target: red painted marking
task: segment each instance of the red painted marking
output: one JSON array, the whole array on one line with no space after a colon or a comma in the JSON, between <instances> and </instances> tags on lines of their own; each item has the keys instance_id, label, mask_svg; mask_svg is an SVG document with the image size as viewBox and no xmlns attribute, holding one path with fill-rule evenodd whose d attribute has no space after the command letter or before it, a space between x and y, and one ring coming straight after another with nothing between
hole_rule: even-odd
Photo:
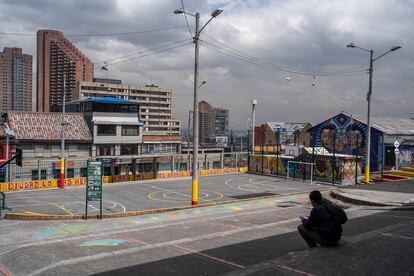
<instances>
[{"instance_id":1,"label":"red painted marking","mask_svg":"<svg viewBox=\"0 0 414 276\"><path fill-rule=\"evenodd\" d=\"M0 266L0 273L4 276L12 276L13 274L8 271L4 266Z\"/></svg>"},{"instance_id":2,"label":"red painted marking","mask_svg":"<svg viewBox=\"0 0 414 276\"><path fill-rule=\"evenodd\" d=\"M142 245L147 245L149 244L143 241L139 240L129 237L126 236L118 233L111 233L112 236L118 237L125 240L135 243L144 244Z\"/></svg>"},{"instance_id":3,"label":"red painted marking","mask_svg":"<svg viewBox=\"0 0 414 276\"><path fill-rule=\"evenodd\" d=\"M198 202L196 201L192 201L192 205L194 206L198 205Z\"/></svg>"},{"instance_id":4,"label":"red painted marking","mask_svg":"<svg viewBox=\"0 0 414 276\"><path fill-rule=\"evenodd\" d=\"M64 173L61 173L60 176L60 188L64 188L65 187L64 180Z\"/></svg>"},{"instance_id":5,"label":"red painted marking","mask_svg":"<svg viewBox=\"0 0 414 276\"><path fill-rule=\"evenodd\" d=\"M309 276L313 276L313 274L299 270L289 267L282 265L277 265L275 266L286 270L295 272L300 274Z\"/></svg>"},{"instance_id":6,"label":"red painted marking","mask_svg":"<svg viewBox=\"0 0 414 276\"><path fill-rule=\"evenodd\" d=\"M243 266L220 258L215 257L199 252L193 250L188 248L177 245L171 245L169 246L177 248L185 252L193 254L196 254L204 257L210 259L226 264L242 269L246 267Z\"/></svg>"}]
</instances>

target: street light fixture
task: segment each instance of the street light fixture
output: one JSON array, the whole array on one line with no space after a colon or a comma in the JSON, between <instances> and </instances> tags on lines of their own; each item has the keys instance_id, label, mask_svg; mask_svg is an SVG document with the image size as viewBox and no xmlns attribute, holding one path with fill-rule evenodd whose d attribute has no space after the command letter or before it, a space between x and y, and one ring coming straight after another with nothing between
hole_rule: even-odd
<instances>
[{"instance_id":1,"label":"street light fixture","mask_svg":"<svg viewBox=\"0 0 414 276\"><path fill-rule=\"evenodd\" d=\"M198 145L199 141L198 124L199 117L197 92L198 88L198 79L199 69L198 65L199 61L199 38L200 34L204 28L208 25L211 20L221 14L223 10L216 9L211 13L211 17L204 25L201 29L199 27L200 15L198 11L195 15L187 12L182 9L178 9L174 11L174 14L186 14L195 17L196 24L195 29L195 33L193 39L195 46L195 55L194 78L194 91L193 124L193 148L192 181L192 205L198 205Z\"/></svg>"},{"instance_id":2,"label":"street light fixture","mask_svg":"<svg viewBox=\"0 0 414 276\"><path fill-rule=\"evenodd\" d=\"M397 50L401 48L401 46L394 46L389 50L383 54L375 58L373 58L374 50L370 49L372 50L367 49L357 46L353 43L351 43L346 46L349 48L356 48L370 53L370 57L369 78L369 89L367 95L368 108L367 109L367 126L368 130L366 158L365 173L365 181L364 179L365 184L369 184L370 172L370 160L371 136L370 115L370 108L372 89L373 66L374 61L375 61L389 53Z\"/></svg>"}]
</instances>

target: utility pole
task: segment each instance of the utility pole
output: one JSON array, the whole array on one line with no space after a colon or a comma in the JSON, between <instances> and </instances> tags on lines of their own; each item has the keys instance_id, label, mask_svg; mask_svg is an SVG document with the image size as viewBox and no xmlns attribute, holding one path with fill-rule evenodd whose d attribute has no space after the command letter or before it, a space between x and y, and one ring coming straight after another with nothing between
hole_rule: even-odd
<instances>
[{"instance_id":1,"label":"utility pole","mask_svg":"<svg viewBox=\"0 0 414 276\"><path fill-rule=\"evenodd\" d=\"M192 205L198 205L198 154L199 132L198 122L199 118L198 97L198 78L199 70L198 66L199 60L199 25L200 15L198 12L195 14L196 22L196 26L194 39L195 47L195 57L194 80L194 91L193 124L193 159L192 182Z\"/></svg>"},{"instance_id":2,"label":"utility pole","mask_svg":"<svg viewBox=\"0 0 414 276\"><path fill-rule=\"evenodd\" d=\"M367 49L357 46L353 43L351 43L346 46L349 48L356 48L370 53L369 79L369 89L367 95L368 108L367 109L367 142L366 149L367 147L366 153L365 176L365 184L369 184L370 172L370 162L371 140L371 135L370 114L371 97L372 91L372 85L373 69L373 65L374 61L375 61L391 52L395 51L401 48L401 46L394 46L389 50L383 54L375 58L373 58L374 50L370 49L372 50Z\"/></svg>"},{"instance_id":3,"label":"utility pole","mask_svg":"<svg viewBox=\"0 0 414 276\"><path fill-rule=\"evenodd\" d=\"M252 144L252 155L256 154L255 153L255 111L255 107L257 103L257 101L258 100L254 99L252 101Z\"/></svg>"},{"instance_id":4,"label":"utility pole","mask_svg":"<svg viewBox=\"0 0 414 276\"><path fill-rule=\"evenodd\" d=\"M199 66L199 38L202 31L208 24L211 20L219 15L224 11L217 9L212 12L211 17L207 22L202 28L199 27L200 15L198 12L195 15L180 9L174 11L175 14L186 14L195 17L196 21L195 32L193 39L195 46L195 55L194 78L194 97L193 120L193 152L192 185L192 205L198 205L198 151L199 135L198 122L199 118L198 97L198 84Z\"/></svg>"},{"instance_id":5,"label":"utility pole","mask_svg":"<svg viewBox=\"0 0 414 276\"><path fill-rule=\"evenodd\" d=\"M60 178L60 188L64 188L65 168L65 161L64 157L65 149L65 101L66 93L65 95L66 83L66 74L64 71L63 76L63 91L62 108L61 127L61 151Z\"/></svg>"}]
</instances>

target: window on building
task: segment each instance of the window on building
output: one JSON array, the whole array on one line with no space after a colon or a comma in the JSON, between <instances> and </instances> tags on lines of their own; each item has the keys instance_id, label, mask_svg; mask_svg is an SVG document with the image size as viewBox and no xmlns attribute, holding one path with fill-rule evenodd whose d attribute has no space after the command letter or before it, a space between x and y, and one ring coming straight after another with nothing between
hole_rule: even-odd
<instances>
[{"instance_id":1,"label":"window on building","mask_svg":"<svg viewBox=\"0 0 414 276\"><path fill-rule=\"evenodd\" d=\"M116 134L116 126L114 125L98 125L97 128L97 135L100 136L115 136Z\"/></svg>"},{"instance_id":2,"label":"window on building","mask_svg":"<svg viewBox=\"0 0 414 276\"><path fill-rule=\"evenodd\" d=\"M66 173L66 177L69 178L74 178L75 172L74 168L68 168Z\"/></svg>"},{"instance_id":3,"label":"window on building","mask_svg":"<svg viewBox=\"0 0 414 276\"><path fill-rule=\"evenodd\" d=\"M39 171L37 170L32 170L32 178L30 179L34 180L38 180L39 178L38 179L39 175Z\"/></svg>"},{"instance_id":4,"label":"window on building","mask_svg":"<svg viewBox=\"0 0 414 276\"><path fill-rule=\"evenodd\" d=\"M139 127L137 126L122 126L121 133L122 136L138 136L139 134Z\"/></svg>"},{"instance_id":5,"label":"window on building","mask_svg":"<svg viewBox=\"0 0 414 276\"><path fill-rule=\"evenodd\" d=\"M137 148L138 149L137 145L121 145L121 155L134 155L138 154Z\"/></svg>"},{"instance_id":6,"label":"window on building","mask_svg":"<svg viewBox=\"0 0 414 276\"><path fill-rule=\"evenodd\" d=\"M97 156L109 156L114 155L113 152L113 146L109 145L99 145L101 146L97 146L96 152Z\"/></svg>"}]
</instances>

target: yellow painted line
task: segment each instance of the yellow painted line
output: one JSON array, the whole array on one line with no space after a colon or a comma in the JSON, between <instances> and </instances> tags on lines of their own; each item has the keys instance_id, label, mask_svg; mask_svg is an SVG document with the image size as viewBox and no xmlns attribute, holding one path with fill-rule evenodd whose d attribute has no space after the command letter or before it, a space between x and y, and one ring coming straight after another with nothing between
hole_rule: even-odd
<instances>
[{"instance_id":1,"label":"yellow painted line","mask_svg":"<svg viewBox=\"0 0 414 276\"><path fill-rule=\"evenodd\" d=\"M45 202L52 205L53 205L62 210L66 212L70 215L74 216L74 213L71 212L65 208L63 206L53 202Z\"/></svg>"}]
</instances>

